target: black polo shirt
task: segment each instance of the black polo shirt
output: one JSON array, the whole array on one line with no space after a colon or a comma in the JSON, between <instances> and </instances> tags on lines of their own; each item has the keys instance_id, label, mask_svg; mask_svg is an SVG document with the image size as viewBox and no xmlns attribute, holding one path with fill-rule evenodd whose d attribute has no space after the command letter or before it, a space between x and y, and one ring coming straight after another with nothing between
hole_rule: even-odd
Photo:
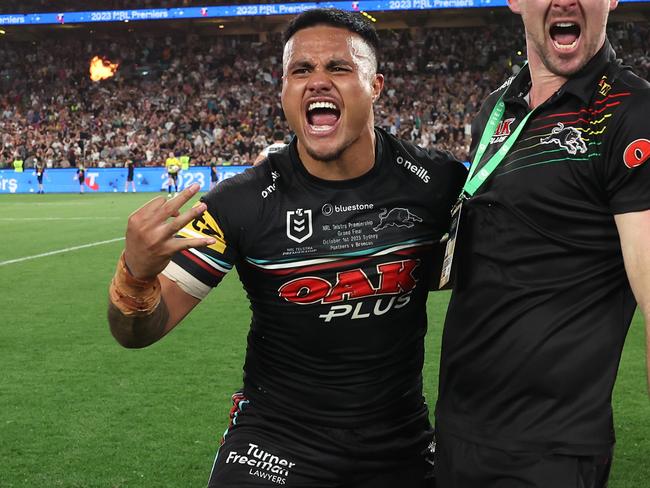
<instances>
[{"instance_id":1,"label":"black polo shirt","mask_svg":"<svg viewBox=\"0 0 650 488\"><path fill-rule=\"evenodd\" d=\"M536 111L497 170L465 207L459 231L456 284L449 307L443 338L440 387L436 416L438 428L479 443L502 448L577 454L599 453L614 441L610 399L623 345L636 305L626 275L614 215L650 209L650 85L617 62L608 42L591 61ZM488 98L473 125L473 155L488 118L498 98L505 92L506 113L480 164L488 160L529 111L526 95L531 84L527 67Z\"/></svg>"}]
</instances>

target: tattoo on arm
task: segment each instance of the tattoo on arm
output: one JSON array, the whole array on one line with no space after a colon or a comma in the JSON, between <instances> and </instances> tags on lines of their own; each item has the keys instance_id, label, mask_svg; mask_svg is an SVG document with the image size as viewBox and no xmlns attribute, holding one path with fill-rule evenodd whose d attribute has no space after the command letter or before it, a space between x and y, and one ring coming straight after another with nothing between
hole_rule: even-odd
<instances>
[{"instance_id":1,"label":"tattoo on arm","mask_svg":"<svg viewBox=\"0 0 650 488\"><path fill-rule=\"evenodd\" d=\"M108 320L112 334L121 345L127 348L143 348L159 340L165 334L165 327L169 318L169 312L164 301L162 298L159 304L150 315L135 317L125 316L109 299L108 314Z\"/></svg>"}]
</instances>

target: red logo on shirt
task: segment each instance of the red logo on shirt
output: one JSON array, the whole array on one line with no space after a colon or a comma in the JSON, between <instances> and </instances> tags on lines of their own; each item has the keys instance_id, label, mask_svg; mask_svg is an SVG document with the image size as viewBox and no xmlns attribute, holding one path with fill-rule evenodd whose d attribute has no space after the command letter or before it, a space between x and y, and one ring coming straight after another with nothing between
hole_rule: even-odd
<instances>
[{"instance_id":1,"label":"red logo on shirt","mask_svg":"<svg viewBox=\"0 0 650 488\"><path fill-rule=\"evenodd\" d=\"M378 286L374 285L363 270L359 269L348 270L337 273L337 278L335 284L318 276L310 276L294 279L282 285L278 290L281 297L290 302L302 305L318 303L327 304L379 295L397 295L412 291L416 286L417 280L412 273L419 264L419 260L405 260L377 265L377 273L379 277Z\"/></svg>"},{"instance_id":2,"label":"red logo on shirt","mask_svg":"<svg viewBox=\"0 0 650 488\"><path fill-rule=\"evenodd\" d=\"M624 152L623 159L626 166L631 169L639 166L647 161L650 157L650 140L646 139L637 139L628 145Z\"/></svg>"}]
</instances>

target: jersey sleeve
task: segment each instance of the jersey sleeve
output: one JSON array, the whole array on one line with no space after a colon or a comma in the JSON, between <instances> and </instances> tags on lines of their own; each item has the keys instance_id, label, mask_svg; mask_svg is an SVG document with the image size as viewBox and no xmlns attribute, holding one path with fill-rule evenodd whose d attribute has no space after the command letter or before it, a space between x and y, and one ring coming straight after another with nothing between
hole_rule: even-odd
<instances>
[{"instance_id":1,"label":"jersey sleeve","mask_svg":"<svg viewBox=\"0 0 650 488\"><path fill-rule=\"evenodd\" d=\"M434 149L429 151L429 155L432 159L435 165L435 185L433 188L433 193L436 199L435 207L437 210L439 221L444 222L446 232L451 216L451 209L459 198L468 173L467 169L464 164L455 158L451 153Z\"/></svg>"},{"instance_id":2,"label":"jersey sleeve","mask_svg":"<svg viewBox=\"0 0 650 488\"><path fill-rule=\"evenodd\" d=\"M642 211L650 208L650 126L647 122L648 113L650 113L650 88L643 90L639 90L632 94L618 112L617 120L613 120L613 130L604 141L606 148L603 155L605 189L610 208L613 214Z\"/></svg>"},{"instance_id":3,"label":"jersey sleeve","mask_svg":"<svg viewBox=\"0 0 650 488\"><path fill-rule=\"evenodd\" d=\"M198 299L204 299L211 289L217 286L232 268L237 259L236 245L237 239L236 233L230 231L225 205L219 205L220 196L217 191L209 194L201 199L207 206L206 211L199 217L193 220L177 233L177 238L194 238L211 237L216 239L216 243L206 247L189 249L176 253L162 274L175 282L185 292Z\"/></svg>"}]
</instances>

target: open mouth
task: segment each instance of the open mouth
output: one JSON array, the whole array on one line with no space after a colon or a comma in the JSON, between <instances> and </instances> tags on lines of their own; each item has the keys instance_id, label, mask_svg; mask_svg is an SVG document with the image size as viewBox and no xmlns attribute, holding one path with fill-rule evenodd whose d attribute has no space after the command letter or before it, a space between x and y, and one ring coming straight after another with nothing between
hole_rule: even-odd
<instances>
[{"instance_id":1,"label":"open mouth","mask_svg":"<svg viewBox=\"0 0 650 488\"><path fill-rule=\"evenodd\" d=\"M554 45L558 50L568 51L576 47L582 30L578 24L571 22L559 22L551 25L549 34Z\"/></svg>"},{"instance_id":2,"label":"open mouth","mask_svg":"<svg viewBox=\"0 0 650 488\"><path fill-rule=\"evenodd\" d=\"M308 104L306 116L309 127L315 132L325 133L331 131L337 124L340 118L341 113L336 104L330 101L315 101Z\"/></svg>"}]
</instances>

